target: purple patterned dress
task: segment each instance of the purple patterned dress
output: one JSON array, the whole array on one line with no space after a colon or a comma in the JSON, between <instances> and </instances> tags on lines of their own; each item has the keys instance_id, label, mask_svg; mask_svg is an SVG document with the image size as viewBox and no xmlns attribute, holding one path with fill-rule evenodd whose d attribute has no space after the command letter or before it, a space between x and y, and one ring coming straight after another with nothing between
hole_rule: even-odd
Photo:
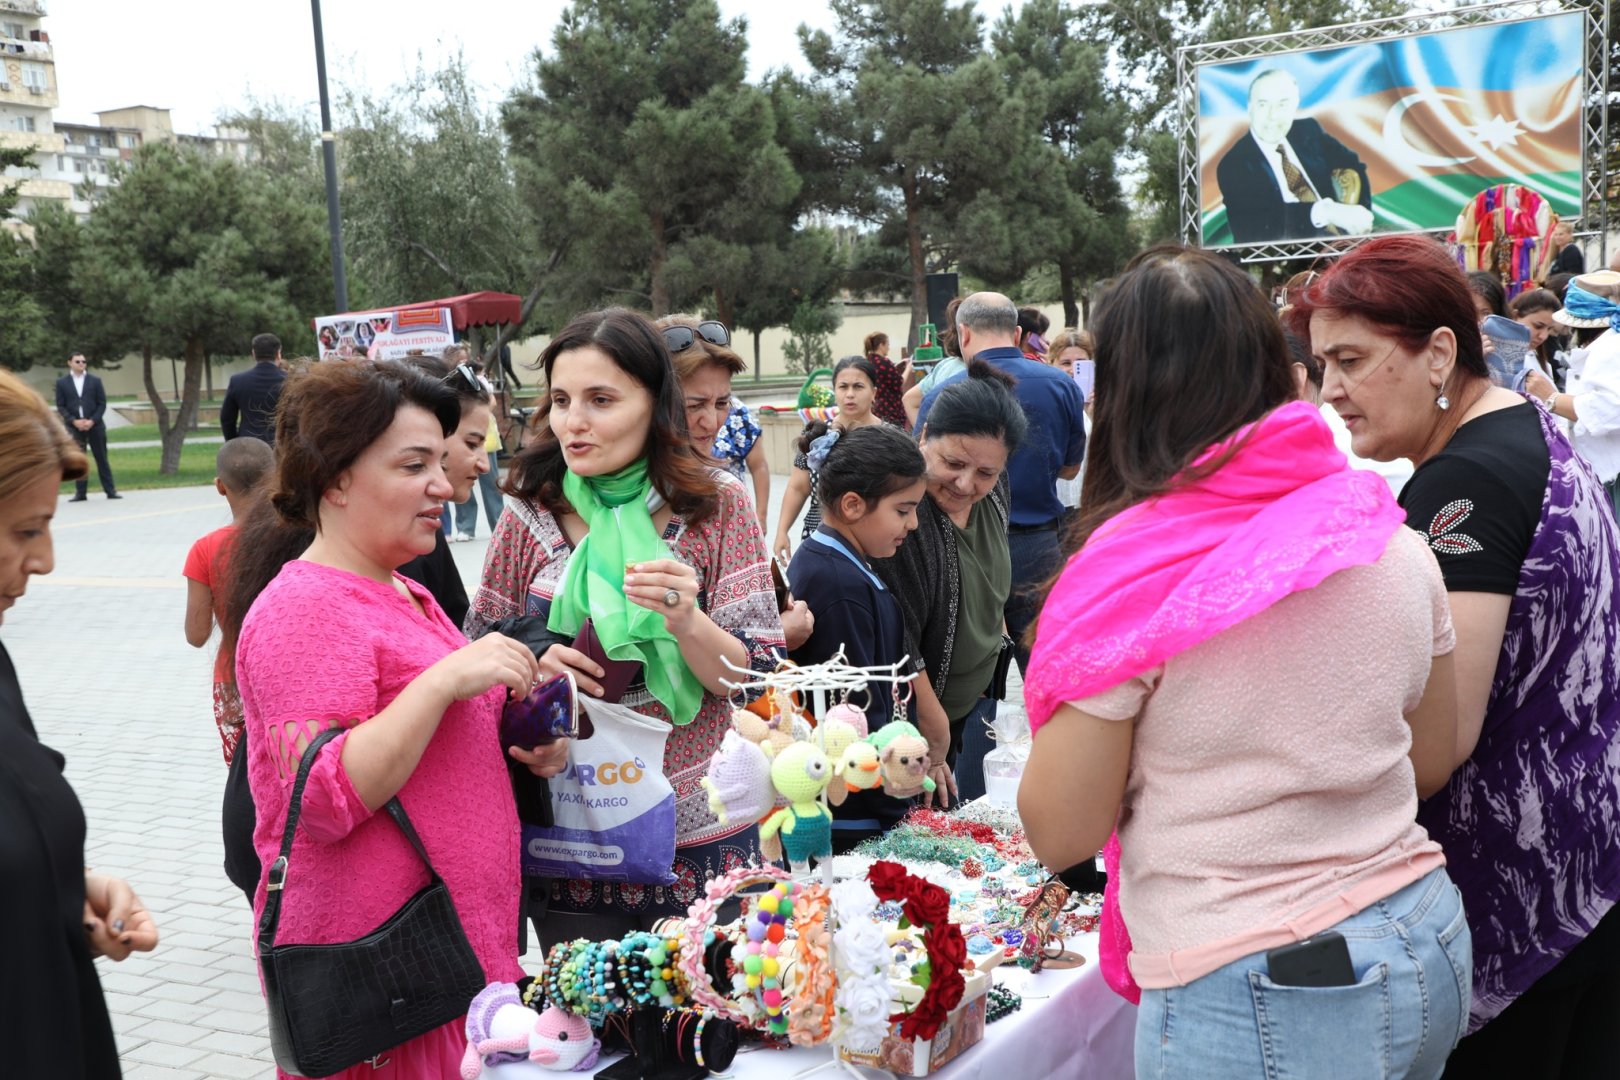
<instances>
[{"instance_id":1,"label":"purple patterned dress","mask_svg":"<svg viewBox=\"0 0 1620 1080\"><path fill-rule=\"evenodd\" d=\"M1462 893L1472 932L1474 963L1470 1033L1481 1028L1560 961L1590 932L1620 896L1620 685L1615 662L1620 626L1615 589L1620 577L1620 540L1603 486L1544 410L1538 410L1550 458L1550 474L1539 521L1514 594L1480 738L1472 756L1456 770L1447 788L1421 804L1417 819L1446 850L1448 872Z\"/></svg>"}]
</instances>

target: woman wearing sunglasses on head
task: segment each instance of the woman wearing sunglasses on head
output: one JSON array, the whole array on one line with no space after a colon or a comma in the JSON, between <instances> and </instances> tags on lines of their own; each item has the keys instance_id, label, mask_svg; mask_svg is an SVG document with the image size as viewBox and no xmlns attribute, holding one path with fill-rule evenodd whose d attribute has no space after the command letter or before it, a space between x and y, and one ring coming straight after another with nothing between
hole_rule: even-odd
<instances>
[{"instance_id":1,"label":"woman wearing sunglasses on head","mask_svg":"<svg viewBox=\"0 0 1620 1080\"><path fill-rule=\"evenodd\" d=\"M738 440L731 452L740 452L754 485L755 506L762 534L765 528L770 482L758 425L749 417L747 407L733 400L731 393L732 378L744 370L743 360L729 347L729 333L723 324L712 320L700 322L689 316L666 316L658 321L684 397L685 412L693 447L701 459L720 458L720 439ZM788 649L801 645L813 631L813 618L807 605L789 596L781 616ZM734 434L732 430L739 408L743 414L745 435ZM742 480L734 469L728 468L730 474ZM741 444L742 437L750 439L747 447Z\"/></svg>"},{"instance_id":2,"label":"woman wearing sunglasses on head","mask_svg":"<svg viewBox=\"0 0 1620 1080\"><path fill-rule=\"evenodd\" d=\"M736 677L725 663L761 671L774 669L783 640L762 539L748 496L733 478L694 451L666 340L647 319L623 308L580 314L552 340L539 360L548 389L532 444L515 458L506 488L510 498L495 531L466 628L473 636L503 618L541 615L550 641L531 640L546 676L572 670L582 693L602 697L607 670L574 645L587 617L608 655L635 654L642 664L619 700L631 710L671 725L662 768L676 792L675 885L661 887L584 880L551 882L546 915L536 926L545 944L581 936L601 941L685 911L707 880L759 855L750 823L718 824L698 783L730 724L724 679Z\"/></svg>"}]
</instances>

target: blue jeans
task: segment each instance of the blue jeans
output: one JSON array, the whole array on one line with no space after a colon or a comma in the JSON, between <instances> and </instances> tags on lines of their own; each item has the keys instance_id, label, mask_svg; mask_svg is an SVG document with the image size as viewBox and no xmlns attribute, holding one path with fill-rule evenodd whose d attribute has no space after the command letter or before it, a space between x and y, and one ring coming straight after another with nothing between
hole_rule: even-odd
<instances>
[{"instance_id":1,"label":"blue jeans","mask_svg":"<svg viewBox=\"0 0 1620 1080\"><path fill-rule=\"evenodd\" d=\"M964 802L982 797L986 793L983 769L984 756L996 745L986 724L995 719L997 701L987 697L981 699L966 715L962 723L960 749L953 767L959 799Z\"/></svg>"},{"instance_id":2,"label":"blue jeans","mask_svg":"<svg viewBox=\"0 0 1620 1080\"><path fill-rule=\"evenodd\" d=\"M1314 1080L1318 1078L1408 1077L1425 1080L1439 1076L1453 1047L1466 1029L1471 990L1471 939L1459 892L1442 868L1332 927L1345 937L1358 981L1354 986L1326 988L1286 987L1271 983L1265 952L1243 957L1183 987L1143 991L1136 1028L1135 1059L1137 1080L1180 1078L1203 1080Z\"/></svg>"},{"instance_id":3,"label":"blue jeans","mask_svg":"<svg viewBox=\"0 0 1620 1080\"><path fill-rule=\"evenodd\" d=\"M1014 640L1014 655L1021 673L1027 674L1030 653L1024 644L1025 632L1035 620L1041 601L1041 586L1059 569L1061 554L1058 523L1054 522L1050 528L1034 531L1009 531L1008 540L1012 571L1011 591L1003 609L1008 633Z\"/></svg>"}]
</instances>

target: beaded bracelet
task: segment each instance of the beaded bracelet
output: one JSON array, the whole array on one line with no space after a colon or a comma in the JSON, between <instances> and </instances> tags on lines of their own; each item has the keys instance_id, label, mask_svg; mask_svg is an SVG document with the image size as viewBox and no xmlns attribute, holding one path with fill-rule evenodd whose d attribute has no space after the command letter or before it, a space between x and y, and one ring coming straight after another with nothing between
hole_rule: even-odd
<instances>
[{"instance_id":1,"label":"beaded bracelet","mask_svg":"<svg viewBox=\"0 0 1620 1080\"><path fill-rule=\"evenodd\" d=\"M739 866L706 884L705 895L694 902L689 910L679 968L685 975L691 1001L713 1011L715 1015L748 1027L754 1023L757 1009L751 996L741 1001L728 1000L716 993L704 968L705 935L714 921L717 909L735 893L749 885L789 881L788 872L769 864L762 866Z\"/></svg>"},{"instance_id":2,"label":"beaded bracelet","mask_svg":"<svg viewBox=\"0 0 1620 1080\"><path fill-rule=\"evenodd\" d=\"M662 994L653 990L654 966L651 956L657 955L661 969L663 956L661 939L648 932L632 931L620 940L617 952L617 967L620 984L620 992L630 1003L630 1007L653 1004Z\"/></svg>"},{"instance_id":3,"label":"beaded bracelet","mask_svg":"<svg viewBox=\"0 0 1620 1080\"><path fill-rule=\"evenodd\" d=\"M545 996L548 1003L561 1009L582 1015L586 1012L584 998L576 996L577 978L582 953L589 943L586 939L580 938L569 942L559 942L549 950L544 963Z\"/></svg>"},{"instance_id":4,"label":"beaded bracelet","mask_svg":"<svg viewBox=\"0 0 1620 1080\"><path fill-rule=\"evenodd\" d=\"M829 956L831 937L828 922L830 895L825 885L810 885L801 891L794 908L797 933L797 991L789 1004L789 1038L795 1045L812 1046L824 1042L830 1035L836 982Z\"/></svg>"},{"instance_id":5,"label":"beaded bracelet","mask_svg":"<svg viewBox=\"0 0 1620 1080\"><path fill-rule=\"evenodd\" d=\"M1007 1016L1021 1008L1022 1000L1018 994L1006 987L997 985L992 987L988 994L988 1004L986 1018L986 1023L992 1023Z\"/></svg>"},{"instance_id":6,"label":"beaded bracelet","mask_svg":"<svg viewBox=\"0 0 1620 1080\"><path fill-rule=\"evenodd\" d=\"M785 1035L789 1029L784 1011L781 946L786 937L787 922L794 914L795 899L799 890L797 882L779 882L759 900L753 914L745 919L747 940L735 946L733 957L743 969L746 986L757 994L767 1016L766 1029L772 1035Z\"/></svg>"}]
</instances>

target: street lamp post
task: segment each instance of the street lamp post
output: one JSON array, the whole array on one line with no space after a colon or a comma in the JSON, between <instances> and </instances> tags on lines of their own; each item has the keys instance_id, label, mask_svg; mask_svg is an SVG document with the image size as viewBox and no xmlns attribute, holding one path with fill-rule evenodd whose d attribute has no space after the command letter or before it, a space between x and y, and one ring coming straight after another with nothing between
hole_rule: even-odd
<instances>
[{"instance_id":1,"label":"street lamp post","mask_svg":"<svg viewBox=\"0 0 1620 1080\"><path fill-rule=\"evenodd\" d=\"M347 287L343 251L334 137L328 90L320 0L311 0L312 8L321 118L321 139L325 178L336 311L345 313L348 309Z\"/></svg>"}]
</instances>

